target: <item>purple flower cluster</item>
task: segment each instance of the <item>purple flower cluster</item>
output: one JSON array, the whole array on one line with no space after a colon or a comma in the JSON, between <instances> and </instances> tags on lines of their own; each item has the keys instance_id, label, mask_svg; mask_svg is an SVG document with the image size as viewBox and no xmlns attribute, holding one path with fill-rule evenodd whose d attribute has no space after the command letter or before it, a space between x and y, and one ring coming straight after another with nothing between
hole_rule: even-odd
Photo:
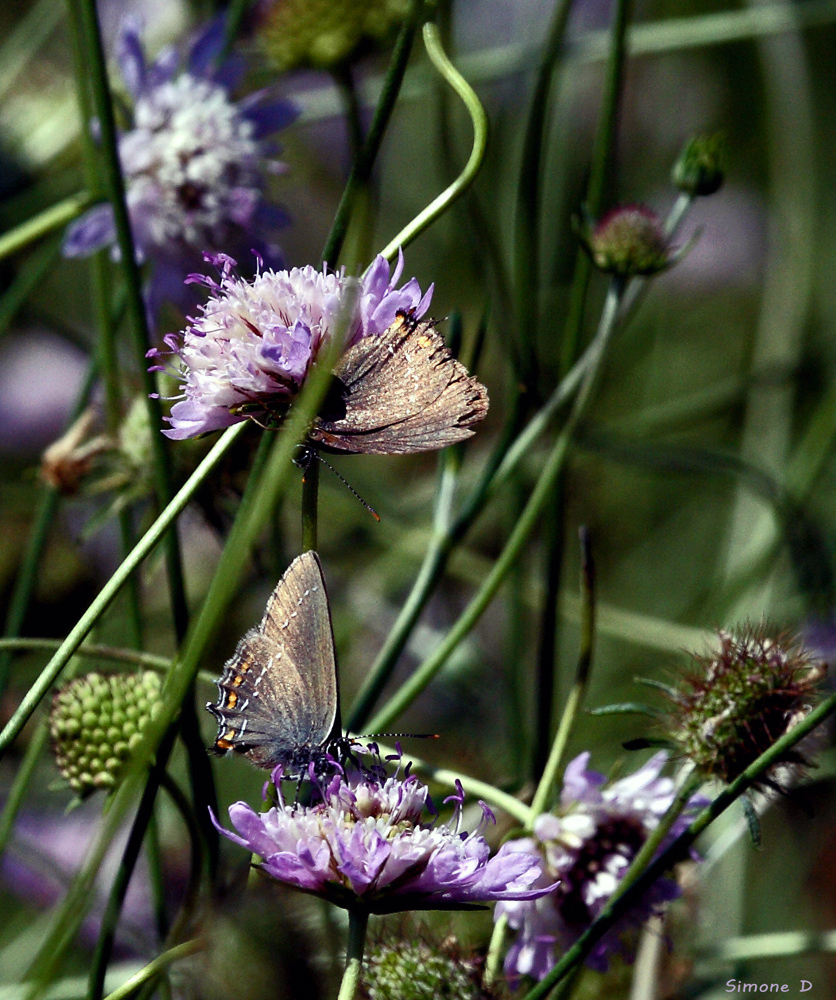
<instances>
[{"instance_id":1,"label":"purple flower cluster","mask_svg":"<svg viewBox=\"0 0 836 1000\"><path fill-rule=\"evenodd\" d=\"M636 772L607 786L605 776L587 769L590 753L582 753L567 766L557 815L543 814L535 822L533 836L509 843L510 849L544 857L544 869L538 884L559 881L553 891L537 899L502 902L495 909L495 920L504 914L517 935L506 957L505 968L510 976L526 975L542 980L559 958L601 913L643 843L669 807L674 797L674 781L660 775L668 756L661 751ZM660 878L631 912L599 941L586 962L593 968L604 971L613 952L630 958L630 933L679 894L679 887L672 878ZM695 797L670 831L671 840L687 826L689 816L705 802Z\"/></svg>"},{"instance_id":2,"label":"purple flower cluster","mask_svg":"<svg viewBox=\"0 0 836 1000\"><path fill-rule=\"evenodd\" d=\"M207 285L212 294L181 335L167 335L163 340L171 352L179 357L183 394L171 409L170 428L163 432L172 439L183 439L230 426L249 417L266 422L283 412L302 386L322 346L343 330L346 348L366 337L381 335L402 312L420 318L428 310L433 288L423 294L415 278L396 288L403 269L402 253L392 274L388 262L379 255L362 279L310 266L279 271L260 268L252 281L243 280L233 273L236 262L226 254L205 255L220 270L220 282L204 275L192 275L189 280ZM158 357L163 351L151 350L148 357Z\"/></svg>"},{"instance_id":3,"label":"purple flower cluster","mask_svg":"<svg viewBox=\"0 0 836 1000\"><path fill-rule=\"evenodd\" d=\"M116 52L124 83L133 103L133 127L119 138L119 154L125 180L127 202L138 259L155 264L148 294L152 313L164 298L190 305L184 294L184 277L199 265L203 250L244 253L253 248L270 264L281 265L281 251L275 240L276 231L287 222L285 213L264 199L265 176L285 170L282 163L273 158L278 149L265 137L292 122L298 113L288 101L271 99L266 91L257 92L235 104L229 95L242 75L243 63L227 60L218 65L223 45L223 21L215 20L192 42L182 71L177 50L166 47L151 64L146 61L136 20L123 24ZM63 245L66 256L84 256L116 242L112 207L103 203L90 210L69 228Z\"/></svg>"},{"instance_id":4,"label":"purple flower cluster","mask_svg":"<svg viewBox=\"0 0 836 1000\"><path fill-rule=\"evenodd\" d=\"M493 857L479 830L468 833L459 831L464 796L461 788L446 801L455 803L454 816L445 824L421 822L426 810L433 811L427 787L412 776L379 780L369 774L347 777L339 772L321 788L321 800L311 806L289 805L282 796L280 767L273 774L278 803L265 813L257 813L243 801L232 805L228 811L236 834L215 823L219 831L234 842L265 859L260 868L279 881L306 892L316 894L344 908L362 908L374 914L412 909L465 908L472 904L496 900L531 900L551 889L540 877L542 864L538 856L505 846ZM483 803L484 820L494 818Z\"/></svg>"}]
</instances>

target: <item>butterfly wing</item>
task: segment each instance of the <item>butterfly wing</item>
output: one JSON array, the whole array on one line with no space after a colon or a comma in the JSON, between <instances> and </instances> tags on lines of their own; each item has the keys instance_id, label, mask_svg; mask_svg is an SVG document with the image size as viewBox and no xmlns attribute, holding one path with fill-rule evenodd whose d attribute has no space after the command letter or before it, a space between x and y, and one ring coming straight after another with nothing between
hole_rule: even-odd
<instances>
[{"instance_id":1,"label":"butterfly wing","mask_svg":"<svg viewBox=\"0 0 836 1000\"><path fill-rule=\"evenodd\" d=\"M274 590L259 626L245 634L218 681L219 702L206 708L218 719L218 732L212 751L221 754L234 750L246 754L255 765L271 769L281 763L286 773L303 771L307 762L320 756L331 740L341 735L335 653L329 606L321 566L316 553L305 552L294 560Z\"/></svg>"},{"instance_id":2,"label":"butterfly wing","mask_svg":"<svg viewBox=\"0 0 836 1000\"><path fill-rule=\"evenodd\" d=\"M380 336L364 338L347 351L335 370L337 392L314 423L309 434L310 441L318 447L337 452L381 454L406 454L438 449L470 437L474 432L472 426L484 418L488 408L487 390L452 355L432 325L402 316Z\"/></svg>"}]
</instances>

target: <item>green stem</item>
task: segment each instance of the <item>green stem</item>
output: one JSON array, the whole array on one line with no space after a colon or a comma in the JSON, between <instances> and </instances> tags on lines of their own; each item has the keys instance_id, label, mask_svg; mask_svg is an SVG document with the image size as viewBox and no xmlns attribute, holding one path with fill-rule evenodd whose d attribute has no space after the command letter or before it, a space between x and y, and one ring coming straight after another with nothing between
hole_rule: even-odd
<instances>
[{"instance_id":1,"label":"green stem","mask_svg":"<svg viewBox=\"0 0 836 1000\"><path fill-rule=\"evenodd\" d=\"M594 573L588 534L583 527L580 532L582 552L581 587L581 642L574 684L566 703L550 754L531 804L531 819L526 829L530 830L536 817L545 810L557 777L570 734L586 693L591 669L595 632L595 596Z\"/></svg>"},{"instance_id":2,"label":"green stem","mask_svg":"<svg viewBox=\"0 0 836 1000\"><path fill-rule=\"evenodd\" d=\"M31 217L19 225L0 236L0 260L18 252L57 229L61 229L80 215L91 205L93 198L89 192L85 191L68 197Z\"/></svg>"},{"instance_id":3,"label":"green stem","mask_svg":"<svg viewBox=\"0 0 836 1000\"><path fill-rule=\"evenodd\" d=\"M46 242L35 250L22 265L0 300L0 336L7 331L12 320L18 311L44 279L47 273L53 268L60 249L60 240L54 239Z\"/></svg>"},{"instance_id":4,"label":"green stem","mask_svg":"<svg viewBox=\"0 0 836 1000\"><path fill-rule=\"evenodd\" d=\"M536 387L536 357L539 323L540 281L540 229L538 215L541 203L544 142L548 120L547 110L555 70L561 54L572 0L558 0L535 80L527 115L520 173L517 190L514 241L514 310L521 365L520 377L529 392Z\"/></svg>"},{"instance_id":5,"label":"green stem","mask_svg":"<svg viewBox=\"0 0 836 1000\"><path fill-rule=\"evenodd\" d=\"M0 734L0 758L6 752L71 657L79 647L98 619L109 606L130 576L159 542L245 426L242 422L226 430L184 485L104 586L25 695L20 704Z\"/></svg>"},{"instance_id":6,"label":"green stem","mask_svg":"<svg viewBox=\"0 0 836 1000\"><path fill-rule=\"evenodd\" d=\"M601 212L614 151L626 48L626 35L632 0L617 0L610 36L610 49L601 110L593 148L590 177L585 202L586 208L592 218L597 218ZM585 251L578 249L567 316L561 347L561 369L566 371L574 360L582 327L588 286L592 271L591 263Z\"/></svg>"},{"instance_id":7,"label":"green stem","mask_svg":"<svg viewBox=\"0 0 836 1000\"><path fill-rule=\"evenodd\" d=\"M150 340L140 272L136 262L136 255L118 149L118 139L95 0L70 0L78 11L78 21L95 111L100 132L102 164L106 188L112 207L120 259L120 265L127 292L127 307L131 337L148 414L149 426L153 429L163 427L161 402L155 397L156 383L145 359ZM175 530L165 536L166 563L175 630L179 638L184 635L188 617L178 537ZM152 468L158 507L161 511L172 497L170 458L167 439L161 434L152 432Z\"/></svg>"},{"instance_id":8,"label":"green stem","mask_svg":"<svg viewBox=\"0 0 836 1000\"><path fill-rule=\"evenodd\" d=\"M322 253L322 260L332 267L336 265L346 234L357 195L367 184L400 91L423 6L423 0L413 0L412 8L398 36L383 84L377 106L364 145L351 170Z\"/></svg>"},{"instance_id":9,"label":"green stem","mask_svg":"<svg viewBox=\"0 0 836 1000\"><path fill-rule=\"evenodd\" d=\"M561 471L576 428L587 408L595 378L615 327L615 320L623 288L623 283L614 281L608 294L595 342L595 350L569 416L547 460L522 513L505 546L479 590L463 613L436 649L371 721L368 727L373 731L384 730L426 687L453 651L474 626L492 600L534 529Z\"/></svg>"},{"instance_id":10,"label":"green stem","mask_svg":"<svg viewBox=\"0 0 836 1000\"><path fill-rule=\"evenodd\" d=\"M0 856L4 852L13 829L16 817L25 800L30 780L42 758L42 754L49 742L49 727L45 718L40 720L30 740L23 757L17 767L0 816Z\"/></svg>"},{"instance_id":11,"label":"green stem","mask_svg":"<svg viewBox=\"0 0 836 1000\"><path fill-rule=\"evenodd\" d=\"M314 456L309 462L303 476L302 483L302 502L301 506L302 520L302 551L317 550L318 519L319 460Z\"/></svg>"},{"instance_id":12,"label":"green stem","mask_svg":"<svg viewBox=\"0 0 836 1000\"><path fill-rule=\"evenodd\" d=\"M352 909L349 912L349 925L345 969L337 1000L354 1000L361 975L368 920L368 912Z\"/></svg>"},{"instance_id":13,"label":"green stem","mask_svg":"<svg viewBox=\"0 0 836 1000\"><path fill-rule=\"evenodd\" d=\"M126 1000L136 992L142 985L151 981L160 975L167 967L173 963L205 949L206 943L200 938L175 946L157 957L142 969L123 983L120 987L108 994L105 1000Z\"/></svg>"},{"instance_id":14,"label":"green stem","mask_svg":"<svg viewBox=\"0 0 836 1000\"><path fill-rule=\"evenodd\" d=\"M171 658L159 656L146 652L129 649L124 649L98 644L88 644L80 647L75 651L75 655L93 658L105 659L153 669L159 671L167 671L171 665ZM61 647L61 640L26 638L0 638L0 651L41 651L53 653Z\"/></svg>"},{"instance_id":15,"label":"green stem","mask_svg":"<svg viewBox=\"0 0 836 1000\"><path fill-rule=\"evenodd\" d=\"M427 52L436 69L461 98L471 118L474 131L473 147L467 162L459 177L454 181L413 219L380 253L390 260L399 249L405 247L431 224L458 198L464 193L474 180L482 164L487 146L488 128L487 116L475 92L444 53L437 26L428 22L423 25L423 37Z\"/></svg>"}]
</instances>

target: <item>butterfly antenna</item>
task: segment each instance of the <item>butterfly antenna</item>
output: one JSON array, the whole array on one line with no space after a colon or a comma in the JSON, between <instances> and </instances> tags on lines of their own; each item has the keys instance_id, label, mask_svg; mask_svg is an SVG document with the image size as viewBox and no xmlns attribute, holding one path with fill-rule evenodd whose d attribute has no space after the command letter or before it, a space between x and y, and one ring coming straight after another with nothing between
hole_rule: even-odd
<instances>
[{"instance_id":1,"label":"butterfly antenna","mask_svg":"<svg viewBox=\"0 0 836 1000\"><path fill-rule=\"evenodd\" d=\"M293 460L296 465L303 470L303 482L312 461L317 460L327 467L371 514L380 523L380 517L377 513L340 473L313 448L301 445L298 457Z\"/></svg>"}]
</instances>

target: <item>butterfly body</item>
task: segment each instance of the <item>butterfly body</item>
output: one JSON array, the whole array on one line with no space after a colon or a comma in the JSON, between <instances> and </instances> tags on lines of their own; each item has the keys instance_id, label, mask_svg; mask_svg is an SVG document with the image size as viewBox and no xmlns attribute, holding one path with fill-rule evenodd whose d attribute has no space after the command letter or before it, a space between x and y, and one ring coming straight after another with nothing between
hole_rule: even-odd
<instances>
[{"instance_id":1,"label":"butterfly body","mask_svg":"<svg viewBox=\"0 0 836 1000\"><path fill-rule=\"evenodd\" d=\"M281 764L285 777L304 777L310 762L318 771L331 755L341 756L346 742L341 729L335 653L329 606L319 557L313 551L297 556L275 588L267 604L261 623L243 636L218 681L219 702L205 706L218 721L218 733L210 751L220 755L233 751L244 754L254 765L271 770Z\"/></svg>"}]
</instances>

